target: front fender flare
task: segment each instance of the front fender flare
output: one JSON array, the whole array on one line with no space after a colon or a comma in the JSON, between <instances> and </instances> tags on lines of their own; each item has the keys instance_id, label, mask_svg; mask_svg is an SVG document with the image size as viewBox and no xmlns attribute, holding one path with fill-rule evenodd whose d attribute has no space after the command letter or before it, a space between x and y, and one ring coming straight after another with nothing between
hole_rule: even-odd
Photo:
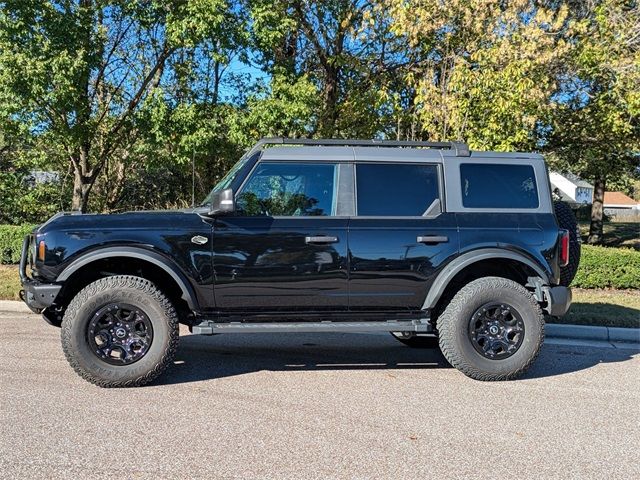
<instances>
[{"instance_id":1,"label":"front fender flare","mask_svg":"<svg viewBox=\"0 0 640 480\"><path fill-rule=\"evenodd\" d=\"M475 250L464 253L449 263L440 273L436 278L431 287L423 304L422 310L434 308L444 292L450 281L462 270L472 264L482 260L493 259L503 259L514 260L522 263L531 268L542 280L544 284L549 284L549 277L547 272L535 261L521 253L497 248L482 248L484 249Z\"/></svg>"},{"instance_id":2,"label":"front fender flare","mask_svg":"<svg viewBox=\"0 0 640 480\"><path fill-rule=\"evenodd\" d=\"M77 271L81 268L97 260L115 257L126 257L146 261L160 268L172 277L181 289L182 297L187 303L190 309L197 311L199 308L197 297L191 284L181 270L172 262L164 256L156 252L138 247L120 246L103 248L86 253L69 264L61 273L56 280L56 282L63 282L67 280Z\"/></svg>"}]
</instances>

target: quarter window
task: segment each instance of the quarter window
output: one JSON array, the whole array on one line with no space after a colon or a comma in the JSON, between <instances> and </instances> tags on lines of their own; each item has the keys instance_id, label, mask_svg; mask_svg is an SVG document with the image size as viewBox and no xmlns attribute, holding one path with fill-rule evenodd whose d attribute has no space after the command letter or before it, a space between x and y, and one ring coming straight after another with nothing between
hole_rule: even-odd
<instances>
[{"instance_id":1,"label":"quarter window","mask_svg":"<svg viewBox=\"0 0 640 480\"><path fill-rule=\"evenodd\" d=\"M265 162L259 163L238 195L236 201L238 208L243 215L254 216L325 216L334 215L335 207L336 164L318 163Z\"/></svg>"},{"instance_id":2,"label":"quarter window","mask_svg":"<svg viewBox=\"0 0 640 480\"><path fill-rule=\"evenodd\" d=\"M438 171L436 165L404 164L357 164L356 169L357 197L357 216L422 216L439 196Z\"/></svg>"},{"instance_id":3,"label":"quarter window","mask_svg":"<svg viewBox=\"0 0 640 480\"><path fill-rule=\"evenodd\" d=\"M519 208L524 209L537 208L539 204L536 181L533 167L529 165L485 164L461 164L460 169L463 206L467 208Z\"/></svg>"}]
</instances>

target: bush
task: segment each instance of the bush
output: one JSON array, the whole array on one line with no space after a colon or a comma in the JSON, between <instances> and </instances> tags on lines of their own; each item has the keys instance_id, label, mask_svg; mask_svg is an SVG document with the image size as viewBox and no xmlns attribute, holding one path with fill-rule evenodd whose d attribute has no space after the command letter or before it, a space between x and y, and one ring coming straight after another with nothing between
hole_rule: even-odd
<instances>
[{"instance_id":1,"label":"bush","mask_svg":"<svg viewBox=\"0 0 640 480\"><path fill-rule=\"evenodd\" d=\"M578 270L572 283L572 287L587 288L640 289L640 252L630 249L582 245L582 253Z\"/></svg>"},{"instance_id":2,"label":"bush","mask_svg":"<svg viewBox=\"0 0 640 480\"><path fill-rule=\"evenodd\" d=\"M27 234L35 227L32 225L23 225L19 226L5 225L0 225L0 264L14 264L19 263L23 240L26 234Z\"/></svg>"}]
</instances>

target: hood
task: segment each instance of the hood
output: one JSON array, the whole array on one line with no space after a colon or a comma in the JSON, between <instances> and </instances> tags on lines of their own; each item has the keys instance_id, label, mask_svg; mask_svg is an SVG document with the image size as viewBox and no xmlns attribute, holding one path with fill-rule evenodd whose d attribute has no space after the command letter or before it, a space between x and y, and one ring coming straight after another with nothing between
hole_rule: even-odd
<instances>
[{"instance_id":1,"label":"hood","mask_svg":"<svg viewBox=\"0 0 640 480\"><path fill-rule=\"evenodd\" d=\"M190 208L178 210L158 210L136 211L113 214L83 214L79 212L59 212L35 229L37 233L46 233L50 231L72 230L81 229L85 230L144 229L160 229L171 230L183 228L187 224L192 224L194 215L202 214L206 209L200 208Z\"/></svg>"}]
</instances>

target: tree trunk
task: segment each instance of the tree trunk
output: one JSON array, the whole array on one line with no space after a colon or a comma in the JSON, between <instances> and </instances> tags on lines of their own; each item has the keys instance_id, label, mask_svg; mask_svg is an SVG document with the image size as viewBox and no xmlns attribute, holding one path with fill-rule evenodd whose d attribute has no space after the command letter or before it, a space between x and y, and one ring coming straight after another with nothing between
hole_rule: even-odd
<instances>
[{"instance_id":1,"label":"tree trunk","mask_svg":"<svg viewBox=\"0 0 640 480\"><path fill-rule=\"evenodd\" d=\"M88 205L89 192L90 192L92 186L88 178L78 170L74 168L74 182L72 202L72 210L77 211L81 211L82 213L86 213Z\"/></svg>"},{"instance_id":2,"label":"tree trunk","mask_svg":"<svg viewBox=\"0 0 640 480\"><path fill-rule=\"evenodd\" d=\"M337 118L338 88L340 71L339 67L327 66L324 70L325 82L322 95L322 111L320 117L320 123L319 130L322 137L326 138L330 138L334 137Z\"/></svg>"},{"instance_id":3,"label":"tree trunk","mask_svg":"<svg viewBox=\"0 0 640 480\"><path fill-rule=\"evenodd\" d=\"M600 244L603 239L603 221L604 211L603 207L605 187L605 178L599 176L595 178L594 187L594 195L591 212L591 219L589 235L587 242L590 244Z\"/></svg>"},{"instance_id":4,"label":"tree trunk","mask_svg":"<svg viewBox=\"0 0 640 480\"><path fill-rule=\"evenodd\" d=\"M72 156L70 160L73 166L74 174L74 184L72 200L72 210L78 210L85 214L88 207L88 200L91 189L95 181L95 179L89 171L89 146L88 143L81 146L77 155Z\"/></svg>"}]
</instances>

